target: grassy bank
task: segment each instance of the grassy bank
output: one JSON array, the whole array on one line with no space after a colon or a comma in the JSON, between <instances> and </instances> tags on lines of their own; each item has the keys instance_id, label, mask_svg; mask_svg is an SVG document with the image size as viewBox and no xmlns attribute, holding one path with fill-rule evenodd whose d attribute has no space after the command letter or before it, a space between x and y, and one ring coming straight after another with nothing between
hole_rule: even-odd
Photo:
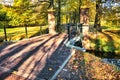
<instances>
[{"instance_id":1,"label":"grassy bank","mask_svg":"<svg viewBox=\"0 0 120 80\"><path fill-rule=\"evenodd\" d=\"M26 32L25 32L25 27L16 27L16 28L6 28L6 32L7 32L7 39L8 41L11 41L11 40L20 40L26 38ZM33 37L33 36L37 36L41 34L46 33L46 30L48 28L48 26L43 26L40 28L40 26L34 26L34 27L27 27L28 38ZM4 29L3 28L0 28L0 37L2 40L4 39ZM40 30L41 29L41 30Z\"/></svg>"},{"instance_id":2,"label":"grassy bank","mask_svg":"<svg viewBox=\"0 0 120 80\"><path fill-rule=\"evenodd\" d=\"M120 30L103 30L105 31L94 33L94 34L92 33L91 32L89 36L90 40L90 47L92 51L93 49L95 55L96 53L98 56L105 57L110 57L108 58L113 57L120 57L120 45L119 47L120 43Z\"/></svg>"}]
</instances>

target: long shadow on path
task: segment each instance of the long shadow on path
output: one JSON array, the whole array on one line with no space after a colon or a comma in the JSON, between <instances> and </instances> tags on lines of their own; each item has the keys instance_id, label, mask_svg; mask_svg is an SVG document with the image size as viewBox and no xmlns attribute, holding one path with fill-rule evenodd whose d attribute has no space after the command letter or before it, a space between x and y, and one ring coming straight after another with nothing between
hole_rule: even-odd
<instances>
[{"instance_id":1,"label":"long shadow on path","mask_svg":"<svg viewBox=\"0 0 120 80\"><path fill-rule=\"evenodd\" d=\"M48 52L47 57L49 58L47 58L45 66L42 70L43 71L39 72L39 75L38 73L36 79L42 79L49 80L61 66L66 59L70 54L70 48L68 48L64 45L64 41L67 39L65 37L62 41L57 47L54 51L50 57ZM55 47L54 44L50 47L54 47L53 48Z\"/></svg>"},{"instance_id":2,"label":"long shadow on path","mask_svg":"<svg viewBox=\"0 0 120 80\"><path fill-rule=\"evenodd\" d=\"M25 52L21 52L24 54L22 54L23 56L18 59L18 61L11 60L14 61L14 65L10 66L12 65L10 63L9 65L10 57L15 55L16 54L17 54L21 51L27 47L30 47L27 45L32 45L28 43L27 43L23 45L18 47L12 51L2 56L1 56L0 60L0 64L3 68L4 67L8 66L6 67L11 69L8 71L3 72L5 73L1 73L0 78L0 79L4 79L3 80L8 76L10 75L8 74L10 74L12 70L16 70L30 57L36 53L39 49L41 47L51 39L59 35L59 34L52 36L49 37L48 35L49 38L43 42L41 43L39 43L41 44L34 47L36 48L32 49L31 49L27 51L27 49ZM7 59L7 63L6 61ZM2 52L1 53L2 55Z\"/></svg>"},{"instance_id":3,"label":"long shadow on path","mask_svg":"<svg viewBox=\"0 0 120 80\"><path fill-rule=\"evenodd\" d=\"M16 71L16 75L18 75L26 78L27 79L33 79L37 78L42 79L49 79L60 66L65 59L66 59L70 52L70 49L67 49L63 44L67 37L65 34L59 34L55 35L49 35L45 37L41 38L37 40L33 40L29 41L24 44L18 44L17 43L17 48L13 48L16 47L16 46L12 46L7 50L12 49L14 49L4 53L5 50L1 50L1 52L0 54L2 54L0 60L0 66L3 67L8 68L8 70L4 70L0 72L0 79L3 80L10 76L12 72ZM24 43L24 41L22 42Z\"/></svg>"}]
</instances>

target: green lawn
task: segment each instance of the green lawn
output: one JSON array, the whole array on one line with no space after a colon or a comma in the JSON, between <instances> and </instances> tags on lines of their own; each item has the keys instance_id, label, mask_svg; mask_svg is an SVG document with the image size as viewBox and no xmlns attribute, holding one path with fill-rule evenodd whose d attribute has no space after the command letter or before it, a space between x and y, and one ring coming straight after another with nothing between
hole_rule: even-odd
<instances>
[{"instance_id":1,"label":"green lawn","mask_svg":"<svg viewBox=\"0 0 120 80\"><path fill-rule=\"evenodd\" d=\"M7 40L9 40L7 41L16 40L14 41L19 40L26 38L25 27L18 27L16 28L6 28L7 36ZM33 27L27 27L28 33L28 37L31 38L29 37L37 36L43 33L46 33L46 28L47 30L48 26L42 26L42 30L41 31L43 32L40 32L40 26L37 26ZM4 38L4 29L2 28L0 28L0 37L1 39Z\"/></svg>"}]
</instances>

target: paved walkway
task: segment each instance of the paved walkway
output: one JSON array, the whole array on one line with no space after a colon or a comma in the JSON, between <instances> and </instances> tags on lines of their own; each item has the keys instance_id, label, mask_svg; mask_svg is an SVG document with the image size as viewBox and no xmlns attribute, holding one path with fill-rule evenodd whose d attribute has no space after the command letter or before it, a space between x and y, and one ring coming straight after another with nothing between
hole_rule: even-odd
<instances>
[{"instance_id":1,"label":"paved walkway","mask_svg":"<svg viewBox=\"0 0 120 80\"><path fill-rule=\"evenodd\" d=\"M65 46L64 43L67 38L67 35L65 34L59 34L53 35L47 34L49 35L45 35L32 38L27 40L23 40L12 44L11 45L7 45L3 47L0 48L0 80L4 79L9 80L11 80L10 77L12 75L16 75L13 77L16 79L11 79L13 80L17 80L22 79L20 80L26 79L30 79L32 80L37 79L41 80L39 79L45 80L50 79L62 64L65 60L70 54L71 53L70 49ZM16 76L17 74L17 77L14 77Z\"/></svg>"}]
</instances>

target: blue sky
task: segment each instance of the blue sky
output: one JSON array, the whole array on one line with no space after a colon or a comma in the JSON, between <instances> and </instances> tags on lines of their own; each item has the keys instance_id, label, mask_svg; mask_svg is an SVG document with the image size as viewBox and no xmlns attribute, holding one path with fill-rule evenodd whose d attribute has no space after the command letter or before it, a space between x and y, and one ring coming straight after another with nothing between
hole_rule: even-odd
<instances>
[{"instance_id":1,"label":"blue sky","mask_svg":"<svg viewBox=\"0 0 120 80\"><path fill-rule=\"evenodd\" d=\"M120 6L120 2L113 2L112 0L108 0L107 2L102 4L103 7L107 7L110 8L114 6Z\"/></svg>"},{"instance_id":2,"label":"blue sky","mask_svg":"<svg viewBox=\"0 0 120 80\"><path fill-rule=\"evenodd\" d=\"M1 5L2 4L13 5L14 0L0 0Z\"/></svg>"}]
</instances>

